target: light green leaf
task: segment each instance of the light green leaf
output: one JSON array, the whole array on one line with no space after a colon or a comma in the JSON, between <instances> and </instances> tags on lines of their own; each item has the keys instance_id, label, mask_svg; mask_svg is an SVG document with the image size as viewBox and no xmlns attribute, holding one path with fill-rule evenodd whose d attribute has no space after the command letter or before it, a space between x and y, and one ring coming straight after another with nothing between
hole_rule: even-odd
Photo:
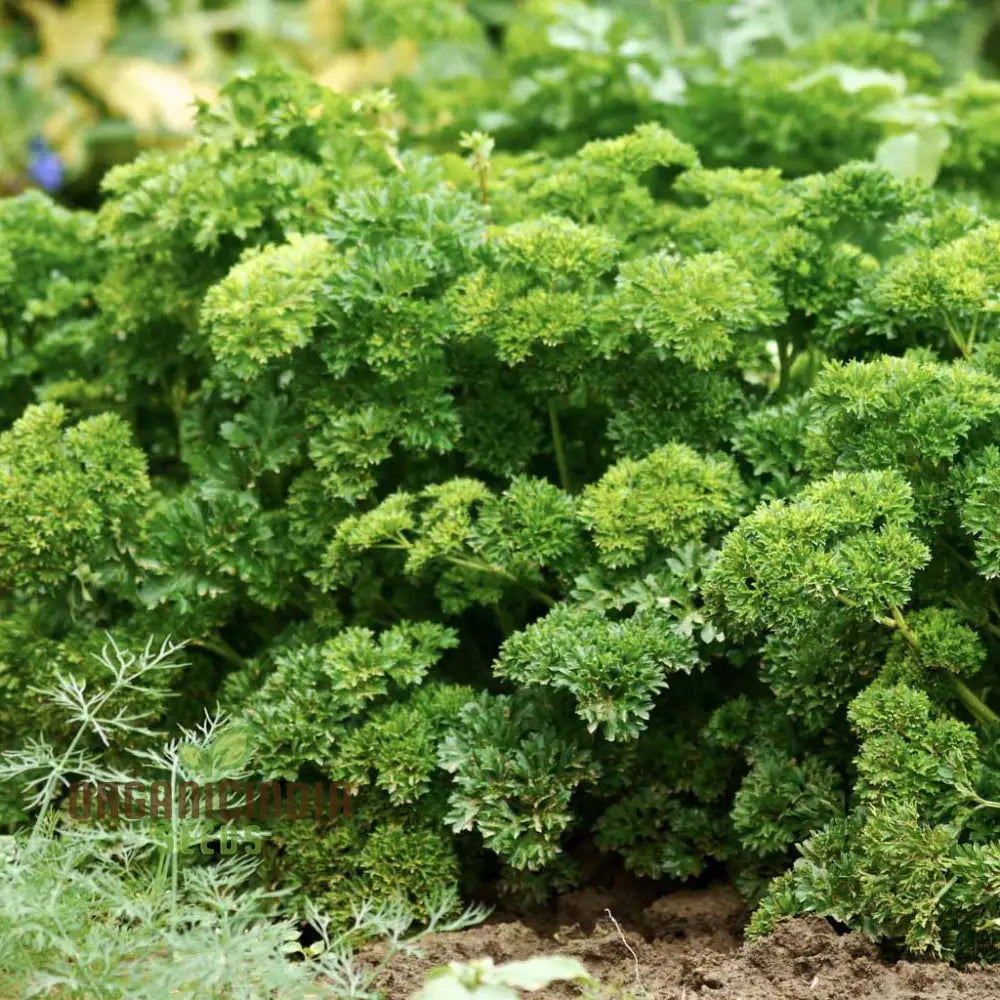
<instances>
[{"instance_id":1,"label":"light green leaf","mask_svg":"<svg viewBox=\"0 0 1000 1000\"><path fill-rule=\"evenodd\" d=\"M247 730L240 728L233 728L225 731L215 738L210 746L209 751L212 759L216 766L226 769L237 769L246 763L252 754L249 734Z\"/></svg>"},{"instance_id":2,"label":"light green leaf","mask_svg":"<svg viewBox=\"0 0 1000 1000\"><path fill-rule=\"evenodd\" d=\"M825 80L832 78L836 80L844 91L851 94L870 88L883 88L900 95L906 92L906 80L901 72L890 73L876 68L860 68L837 63L803 77L791 84L788 88L794 91L805 90Z\"/></svg>"},{"instance_id":3,"label":"light green leaf","mask_svg":"<svg viewBox=\"0 0 1000 1000\"><path fill-rule=\"evenodd\" d=\"M875 162L899 180L918 180L930 187L936 180L944 154L950 143L949 133L943 126L918 129L899 135L889 137L880 144L875 155Z\"/></svg>"},{"instance_id":4,"label":"light green leaf","mask_svg":"<svg viewBox=\"0 0 1000 1000\"><path fill-rule=\"evenodd\" d=\"M205 764L203 752L200 748L192 744L181 744L178 749L178 755L181 762L188 770L193 771L200 770Z\"/></svg>"},{"instance_id":5,"label":"light green leaf","mask_svg":"<svg viewBox=\"0 0 1000 1000\"><path fill-rule=\"evenodd\" d=\"M591 978L585 967L577 960L568 956L553 955L549 956L538 956L522 961L508 963L497 968L495 976L496 980L504 984L531 991L542 989L555 980L589 981Z\"/></svg>"}]
</instances>

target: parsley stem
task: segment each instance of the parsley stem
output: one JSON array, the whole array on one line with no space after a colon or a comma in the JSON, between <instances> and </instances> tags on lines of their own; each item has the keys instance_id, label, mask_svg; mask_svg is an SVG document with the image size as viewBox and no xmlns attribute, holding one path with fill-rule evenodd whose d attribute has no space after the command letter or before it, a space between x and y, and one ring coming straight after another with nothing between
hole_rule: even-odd
<instances>
[{"instance_id":1,"label":"parsley stem","mask_svg":"<svg viewBox=\"0 0 1000 1000\"><path fill-rule=\"evenodd\" d=\"M953 675L951 681L959 697L974 717L985 727L995 726L1000 721L1000 717L991 709L962 681L957 677Z\"/></svg>"},{"instance_id":2,"label":"parsley stem","mask_svg":"<svg viewBox=\"0 0 1000 1000\"><path fill-rule=\"evenodd\" d=\"M962 681L957 676L951 675L950 680L958 696L973 717L984 727L991 727L1000 722L1000 717ZM915 634L906 622L901 610L897 605L893 604L890 609L893 618L881 620L898 630L904 639L919 656L920 652L919 641Z\"/></svg>"},{"instance_id":3,"label":"parsley stem","mask_svg":"<svg viewBox=\"0 0 1000 1000\"><path fill-rule=\"evenodd\" d=\"M530 586L513 574L502 568L479 560L463 558L456 556L447 556L448 561L457 566L495 575L524 588L536 599L550 607L555 607L557 602L547 594L540 590Z\"/></svg>"},{"instance_id":4,"label":"parsley stem","mask_svg":"<svg viewBox=\"0 0 1000 1000\"><path fill-rule=\"evenodd\" d=\"M779 381L777 389L777 397L782 400L787 393L790 384L791 374L791 354L789 341L783 336L779 336L776 341L778 353L779 371Z\"/></svg>"},{"instance_id":5,"label":"parsley stem","mask_svg":"<svg viewBox=\"0 0 1000 1000\"><path fill-rule=\"evenodd\" d=\"M664 11L668 35L672 47L676 50L683 50L687 43L685 29L674 0L670 0L665 6Z\"/></svg>"},{"instance_id":6,"label":"parsley stem","mask_svg":"<svg viewBox=\"0 0 1000 1000\"><path fill-rule=\"evenodd\" d=\"M218 636L206 637L199 640L192 640L190 644L216 654L235 666L242 667L245 661L225 640Z\"/></svg>"},{"instance_id":7,"label":"parsley stem","mask_svg":"<svg viewBox=\"0 0 1000 1000\"><path fill-rule=\"evenodd\" d=\"M552 401L548 399L547 406L556 462L558 469L560 481L563 490L568 493L572 492L572 483L570 478L563 440L556 411Z\"/></svg>"},{"instance_id":8,"label":"parsley stem","mask_svg":"<svg viewBox=\"0 0 1000 1000\"><path fill-rule=\"evenodd\" d=\"M915 651L919 653L919 642L915 634L906 622L901 610L897 605L893 604L891 610L893 626L900 632L906 642Z\"/></svg>"},{"instance_id":9,"label":"parsley stem","mask_svg":"<svg viewBox=\"0 0 1000 1000\"><path fill-rule=\"evenodd\" d=\"M969 338L964 337L953 320L949 315L945 314L945 324L953 341L958 348L964 358L968 358L971 353L976 334L975 327L971 332Z\"/></svg>"}]
</instances>

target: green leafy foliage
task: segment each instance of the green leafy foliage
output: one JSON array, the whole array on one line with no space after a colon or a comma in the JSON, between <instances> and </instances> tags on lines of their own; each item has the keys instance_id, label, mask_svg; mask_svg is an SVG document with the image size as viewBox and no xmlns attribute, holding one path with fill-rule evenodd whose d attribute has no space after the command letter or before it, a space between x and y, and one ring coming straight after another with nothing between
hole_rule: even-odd
<instances>
[{"instance_id":1,"label":"green leafy foliage","mask_svg":"<svg viewBox=\"0 0 1000 1000\"><path fill-rule=\"evenodd\" d=\"M274 669L262 686L259 707L249 713L254 722L258 758L267 775L294 779L304 762L328 768L335 739L344 723L364 714L371 704L387 696L392 688L400 690L419 684L445 648L456 645L455 632L428 622L400 624L376 636L369 630L355 627L344 630L321 644L288 646L275 656Z\"/></svg>"},{"instance_id":2,"label":"green leafy foliage","mask_svg":"<svg viewBox=\"0 0 1000 1000\"><path fill-rule=\"evenodd\" d=\"M743 331L756 331L779 323L784 319L779 298L750 271L741 267L737 261L719 251L679 260L663 253L631 262L621 270L619 305L622 315L649 336L651 343L699 369L710 367L734 353L736 340Z\"/></svg>"},{"instance_id":3,"label":"green leafy foliage","mask_svg":"<svg viewBox=\"0 0 1000 1000\"><path fill-rule=\"evenodd\" d=\"M602 562L610 568L631 568L643 562L656 550L675 548L731 523L740 511L744 488L734 465L724 456L702 457L689 447L672 443L659 448L640 460L624 459L608 470L600 480L584 489L579 515L590 531Z\"/></svg>"},{"instance_id":4,"label":"green leafy foliage","mask_svg":"<svg viewBox=\"0 0 1000 1000\"><path fill-rule=\"evenodd\" d=\"M441 765L455 776L447 820L456 831L477 829L487 846L508 859L513 868L535 870L559 856L558 838L574 821L569 802L578 784L597 775L592 756L564 719L553 718L553 705L543 700L521 697L483 695L467 704L457 718L457 725L440 746Z\"/></svg>"},{"instance_id":5,"label":"green leafy foliage","mask_svg":"<svg viewBox=\"0 0 1000 1000\"><path fill-rule=\"evenodd\" d=\"M690 642L673 631L662 615L644 614L619 622L610 621L597 613L560 605L543 618L506 640L495 663L495 673L524 687L540 686L569 691L576 703L576 711L592 733L599 728L607 740L635 739L644 727L659 693L668 686L667 675L675 671L688 671L698 662Z\"/></svg>"},{"instance_id":6,"label":"green leafy foliage","mask_svg":"<svg viewBox=\"0 0 1000 1000\"><path fill-rule=\"evenodd\" d=\"M776 630L795 630L819 624L819 618L842 604L870 616L907 601L914 574L929 560L926 546L909 530L915 514L909 484L895 472L836 473L808 485L792 501L774 500L756 509L726 538L709 584L709 593L739 624L756 629L765 623Z\"/></svg>"},{"instance_id":7,"label":"green leafy foliage","mask_svg":"<svg viewBox=\"0 0 1000 1000\"><path fill-rule=\"evenodd\" d=\"M64 588L74 576L83 589L90 583L112 582L117 564L128 557L150 489L145 456L131 444L129 427L113 413L92 417L66 429L66 409L53 403L29 408L0 439L0 527L6 539L0 557L0 587L28 594Z\"/></svg>"},{"instance_id":8,"label":"green leafy foliage","mask_svg":"<svg viewBox=\"0 0 1000 1000\"><path fill-rule=\"evenodd\" d=\"M530 2L509 10L490 69L348 98L276 67L238 77L199 111L192 140L113 169L96 213L67 213L34 194L0 203L0 325L4 348L0 448L0 710L6 749L24 754L41 728L58 753L76 753L72 725L46 716L35 687L63 666L83 691L99 629L127 645L156 630L187 637L191 662L160 692L119 690L121 708L189 732L219 700L254 747L248 761L223 743L219 759L281 781L343 781L357 808L336 822L274 824L255 876L298 917L322 906L332 927L351 927L351 899L404 900L411 919L444 919L420 887L444 897L496 877L507 900L537 904L580 881L591 845L643 877L687 879L725 866L743 887L771 885L753 928L795 912L821 913L913 949L959 959L1000 955L992 930L997 843L996 669L1000 391L988 112L975 82L957 86L908 32L935 24L902 16L822 33L801 11L756 22L743 10L720 22L707 4L663 37L641 12ZM918 87L936 108L975 106L965 121L950 117L935 190L871 162L880 141L900 134ZM372 39L413 21L443 46L473 44L467 13L447 3L429 21L398 5L370 12ZM39 813L20 772L0 811L11 829ZM121 768L126 748L114 731L87 767Z\"/></svg>"},{"instance_id":9,"label":"green leafy foliage","mask_svg":"<svg viewBox=\"0 0 1000 1000\"><path fill-rule=\"evenodd\" d=\"M251 731L223 715L206 718L201 725L165 742L144 724L153 720L151 711L120 711L122 693L151 695L151 705L169 694L170 678L185 665L177 662L178 647L166 640L157 650L150 639L138 654L108 641L100 653L97 683L89 690L71 675L59 674L51 687L40 691L50 712L65 716L75 734L65 751L42 739L0 756L0 777L28 781L37 815L33 829L0 839L0 868L9 887L0 910L0 927L5 943L0 976L5 991L36 993L58 989L63 995L98 998L253 995L263 992L284 997L346 996L376 1000L376 972L356 961L355 949L366 940L381 938L390 958L399 953L417 954L423 931L410 929L417 918L430 930L461 929L484 919L483 907L460 908L454 886L456 863L439 840L436 871L427 862L429 831L387 827L366 845L368 869L399 872L402 885L423 884L422 895L407 906L394 885L358 881L354 886L370 895L346 899L337 923L307 902L303 915L311 927L314 942L303 948L296 923L277 908L279 896L260 885L268 870L256 856L271 831L245 830L232 818L199 812L152 815L156 784L163 787L163 801L177 805L187 784L225 781L238 788L254 771L255 746ZM71 775L78 785L124 787L132 784L150 808L129 821L74 806L72 790L67 813L64 790ZM127 769L112 767L103 751L111 735L130 738ZM256 846L238 858L225 844ZM183 846L200 841L201 852Z\"/></svg>"},{"instance_id":10,"label":"green leafy foliage","mask_svg":"<svg viewBox=\"0 0 1000 1000\"><path fill-rule=\"evenodd\" d=\"M822 828L804 843L801 858L790 873L775 881L750 930L761 932L784 912L822 912L850 923L859 922L872 933L901 940L914 951L953 959L994 952L997 898L988 888L996 843L983 842L974 818L977 807L990 806L975 793L982 765L979 740L970 726L936 714L925 693L900 685L869 689L851 704L851 720L862 739L857 765L856 807L851 814Z\"/></svg>"}]
</instances>

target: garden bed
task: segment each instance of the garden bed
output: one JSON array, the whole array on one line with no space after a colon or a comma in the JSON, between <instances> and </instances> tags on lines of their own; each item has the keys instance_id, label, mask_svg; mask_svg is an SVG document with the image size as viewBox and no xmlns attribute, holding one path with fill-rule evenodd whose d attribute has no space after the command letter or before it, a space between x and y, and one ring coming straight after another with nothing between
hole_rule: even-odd
<instances>
[{"instance_id":1,"label":"garden bed","mask_svg":"<svg viewBox=\"0 0 1000 1000\"><path fill-rule=\"evenodd\" d=\"M397 957L379 983L390 1000L402 1000L415 994L428 970L451 961L467 961L488 955L496 963L522 960L538 954L564 954L578 958L601 983L605 996L630 1000L695 1000L954 1000L986 1000L1000 995L1000 967L957 969L941 963L890 959L859 934L840 934L828 921L817 918L799 918L782 922L768 939L745 942L741 933L745 914L738 894L725 886L666 894L645 907L624 893L584 891L563 895L550 918L528 923L501 916L467 931L430 936L423 944L423 958ZM560 1000L580 995L576 987L558 982L535 996L542 1000ZM618 926L608 918L609 909Z\"/></svg>"}]
</instances>

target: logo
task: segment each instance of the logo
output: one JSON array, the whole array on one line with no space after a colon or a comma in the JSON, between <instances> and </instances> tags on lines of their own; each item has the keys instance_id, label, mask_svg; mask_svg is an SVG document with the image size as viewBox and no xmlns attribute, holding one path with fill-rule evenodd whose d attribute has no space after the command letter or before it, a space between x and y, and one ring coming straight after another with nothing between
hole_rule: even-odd
<instances>
[{"instance_id":1,"label":"logo","mask_svg":"<svg viewBox=\"0 0 1000 1000\"><path fill-rule=\"evenodd\" d=\"M286 819L293 822L311 817L317 822L352 814L351 789L343 782L297 782L232 780L201 781L164 779L155 781L97 782L70 782L68 806L69 816L76 822L157 820L218 821L227 825L221 830L206 829L199 821L197 837L189 828L181 827L178 849L189 853L199 843L203 854L213 854L212 841L219 841L222 854L232 854L240 844L245 844L249 853L259 853L263 830L246 824L256 820ZM210 775L238 773L254 756L248 731L239 728L228 728L206 745L181 743L176 756L188 774Z\"/></svg>"}]
</instances>

